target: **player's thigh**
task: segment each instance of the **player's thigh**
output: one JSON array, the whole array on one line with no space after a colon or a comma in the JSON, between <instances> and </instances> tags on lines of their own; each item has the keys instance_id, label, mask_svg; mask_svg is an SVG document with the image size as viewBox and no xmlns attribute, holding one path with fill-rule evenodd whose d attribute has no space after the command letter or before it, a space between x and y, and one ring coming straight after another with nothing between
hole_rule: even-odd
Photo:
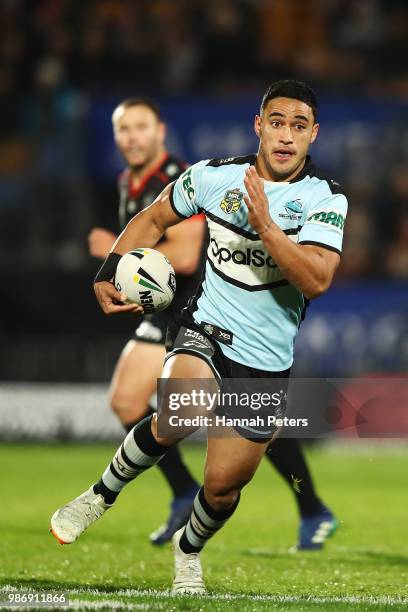
<instances>
[{"instance_id":1,"label":"player's thigh","mask_svg":"<svg viewBox=\"0 0 408 612\"><path fill-rule=\"evenodd\" d=\"M164 444L174 443L174 437L179 436L179 439L183 439L198 429L198 426L176 428L171 432L168 416L176 414L169 409L168 401L170 393L187 394L191 394L192 389L198 391L202 389L206 392L217 393L219 388L211 368L205 360L190 354L172 354L166 361L160 378L169 380L168 386L163 379L163 387L160 395L159 415L152 422L152 431L157 440ZM180 408L179 416L186 415L192 417L199 413L200 408L194 404L188 405L184 403Z\"/></svg>"},{"instance_id":2,"label":"player's thigh","mask_svg":"<svg viewBox=\"0 0 408 612\"><path fill-rule=\"evenodd\" d=\"M112 379L110 390L110 394L111 398L118 397L131 400L133 397L137 403L142 403L147 405L152 394L156 392L157 380L160 377L163 366L163 362L165 355L165 347L161 344L150 343L141 341L130 340L126 345L123 350L116 366Z\"/></svg>"},{"instance_id":3,"label":"player's thigh","mask_svg":"<svg viewBox=\"0 0 408 612\"><path fill-rule=\"evenodd\" d=\"M224 438L209 437L208 442L207 455L205 469L205 488L213 495L221 495L232 490L239 490L251 480L256 471L270 441L260 442L254 442L238 436Z\"/></svg>"}]
</instances>

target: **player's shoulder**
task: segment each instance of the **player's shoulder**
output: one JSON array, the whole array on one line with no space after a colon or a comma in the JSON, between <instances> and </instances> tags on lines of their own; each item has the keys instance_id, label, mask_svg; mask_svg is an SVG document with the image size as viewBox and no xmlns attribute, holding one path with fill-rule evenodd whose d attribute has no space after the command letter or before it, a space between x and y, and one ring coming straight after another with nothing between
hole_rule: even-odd
<instances>
[{"instance_id":1,"label":"player's shoulder","mask_svg":"<svg viewBox=\"0 0 408 612\"><path fill-rule=\"evenodd\" d=\"M249 154L251 155L223 158L219 158L211 159L206 161L206 165L210 167L218 168L226 166L242 166L247 164L252 166L256 160L256 154Z\"/></svg>"},{"instance_id":2,"label":"player's shoulder","mask_svg":"<svg viewBox=\"0 0 408 612\"><path fill-rule=\"evenodd\" d=\"M161 166L160 171L165 174L169 181L174 181L185 171L188 166L186 162L174 155L168 154L167 158L166 158Z\"/></svg>"},{"instance_id":3,"label":"player's shoulder","mask_svg":"<svg viewBox=\"0 0 408 612\"><path fill-rule=\"evenodd\" d=\"M245 171L248 166L255 163L256 159L256 155L241 156L225 158L219 158L203 160L196 165L193 173L201 183L202 186L205 185L211 190L216 190L235 181L242 182Z\"/></svg>"},{"instance_id":4,"label":"player's shoulder","mask_svg":"<svg viewBox=\"0 0 408 612\"><path fill-rule=\"evenodd\" d=\"M312 180L312 184L317 187L317 191L328 196L340 194L346 197L346 193L339 182L329 174L314 164L309 158L302 173L303 177L309 176Z\"/></svg>"}]
</instances>

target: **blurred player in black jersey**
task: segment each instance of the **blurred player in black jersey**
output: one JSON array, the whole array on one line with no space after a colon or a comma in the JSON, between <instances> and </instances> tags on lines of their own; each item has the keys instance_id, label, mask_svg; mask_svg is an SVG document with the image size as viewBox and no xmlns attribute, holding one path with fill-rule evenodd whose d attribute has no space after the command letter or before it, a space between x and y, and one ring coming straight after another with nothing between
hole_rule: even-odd
<instances>
[{"instance_id":1,"label":"blurred player in black jersey","mask_svg":"<svg viewBox=\"0 0 408 612\"><path fill-rule=\"evenodd\" d=\"M151 398L156 391L156 380L161 375L165 351L164 344L167 325L194 292L201 275L200 259L204 236L204 222L200 215L168 229L163 240L155 247L169 258L177 274L177 289L175 298L170 308L162 312L145 317L136 329L135 336L125 346L114 373L110 391L111 406L128 432L144 417L152 411ZM167 184L175 180L186 168L185 164L165 150L165 126L156 103L144 98L134 98L123 101L115 110L112 117L116 143L128 166L119 178L119 221L120 231L141 210L152 203ZM301 448L297 440L290 438L278 438L267 452L266 456L292 489L296 500L301 520L297 548L304 550L320 549L337 524L336 519L318 497ZM168 521L150 536L152 543L161 544L169 540L173 534L189 517L195 494L199 487L182 461L178 447L174 445L158 465L166 478L174 496ZM90 254L105 260L117 236L106 229L94 228L89 235Z\"/></svg>"},{"instance_id":2,"label":"blurred player in black jersey","mask_svg":"<svg viewBox=\"0 0 408 612\"><path fill-rule=\"evenodd\" d=\"M164 343L167 326L194 291L200 276L200 261L203 243L205 223L201 216L197 216L168 230L164 238L156 248L165 254L171 262L177 275L177 290L172 305L164 311L140 319L133 338L126 344L115 369L110 388L110 404L126 430L130 431L140 420L153 411L151 398L156 393L156 379L160 377L165 353ZM119 228L121 232L134 215L151 204L167 184L177 179L186 168L184 162L169 154L165 147L166 126L162 120L159 109L153 101L143 98L132 98L124 101L116 108L112 116L113 128L116 144L127 164L126 168L119 178ZM161 544L169 540L177 529L185 523L190 514L193 501L199 487L182 460L177 446L158 464L173 493L170 515L167 522L150 536L152 543ZM91 255L105 260L117 236L108 230L97 227L90 232L88 239Z\"/></svg>"}]
</instances>

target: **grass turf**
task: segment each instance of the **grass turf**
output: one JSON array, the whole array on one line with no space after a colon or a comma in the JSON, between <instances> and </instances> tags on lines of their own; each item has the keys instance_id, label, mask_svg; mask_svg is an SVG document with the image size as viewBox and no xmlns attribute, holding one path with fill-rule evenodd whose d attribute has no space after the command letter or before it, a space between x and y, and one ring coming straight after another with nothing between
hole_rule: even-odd
<instances>
[{"instance_id":1,"label":"grass turf","mask_svg":"<svg viewBox=\"0 0 408 612\"><path fill-rule=\"evenodd\" d=\"M340 521L340 529L323 551L292 554L287 551L295 543L298 521L291 493L266 460L244 493L240 505L233 518L201 554L209 593L208 598L170 597L168 593L172 578L172 555L170 547L156 548L150 545L146 536L165 519L170 495L158 470L153 469L127 488L116 505L74 545L61 547L47 532L50 516L56 508L85 490L97 477L111 458L114 448L107 445L38 445L4 444L0 449L2 506L1 533L0 599L5 600L9 590L36 592L45 590L69 592L72 609L217 610L406 610L408 605L408 538L406 468L408 452L374 448L363 453L354 447L347 451L314 448L308 454L321 496L335 511ZM202 446L184 445L184 456L197 476L201 479L204 451Z\"/></svg>"}]
</instances>

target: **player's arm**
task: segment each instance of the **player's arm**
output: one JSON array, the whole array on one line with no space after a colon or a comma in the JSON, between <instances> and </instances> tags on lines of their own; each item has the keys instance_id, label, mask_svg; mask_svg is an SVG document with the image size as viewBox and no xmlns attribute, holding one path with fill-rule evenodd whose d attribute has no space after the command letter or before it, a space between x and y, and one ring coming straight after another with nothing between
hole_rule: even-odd
<instances>
[{"instance_id":1,"label":"player's arm","mask_svg":"<svg viewBox=\"0 0 408 612\"><path fill-rule=\"evenodd\" d=\"M182 221L182 217L176 214L170 204L169 197L172 185L168 185L150 206L139 213L131 220L115 242L106 260L96 276L94 283L94 288L97 299L103 311L107 314L119 312L132 311L138 313L143 312L142 307L132 304L119 304L116 302L123 302L127 299L124 294L117 291L111 281L114 276L117 264L123 254L137 247L154 247L168 228Z\"/></svg>"},{"instance_id":2,"label":"player's arm","mask_svg":"<svg viewBox=\"0 0 408 612\"><path fill-rule=\"evenodd\" d=\"M94 227L90 232L88 236L88 241L89 253L93 256L101 259L105 259L108 255L113 245L117 238L117 235L110 231L106 229L98 227Z\"/></svg>"},{"instance_id":3,"label":"player's arm","mask_svg":"<svg viewBox=\"0 0 408 612\"><path fill-rule=\"evenodd\" d=\"M272 220L269 213L269 205L265 194L263 182L258 175L255 169L252 165L247 171L244 182L248 193L244 198L248 208L248 221L257 232L262 240L267 250L287 280L296 287L309 299L317 297L325 292L329 287L340 261L339 254L327 248L314 245L303 245L292 242L278 226Z\"/></svg>"}]
</instances>

